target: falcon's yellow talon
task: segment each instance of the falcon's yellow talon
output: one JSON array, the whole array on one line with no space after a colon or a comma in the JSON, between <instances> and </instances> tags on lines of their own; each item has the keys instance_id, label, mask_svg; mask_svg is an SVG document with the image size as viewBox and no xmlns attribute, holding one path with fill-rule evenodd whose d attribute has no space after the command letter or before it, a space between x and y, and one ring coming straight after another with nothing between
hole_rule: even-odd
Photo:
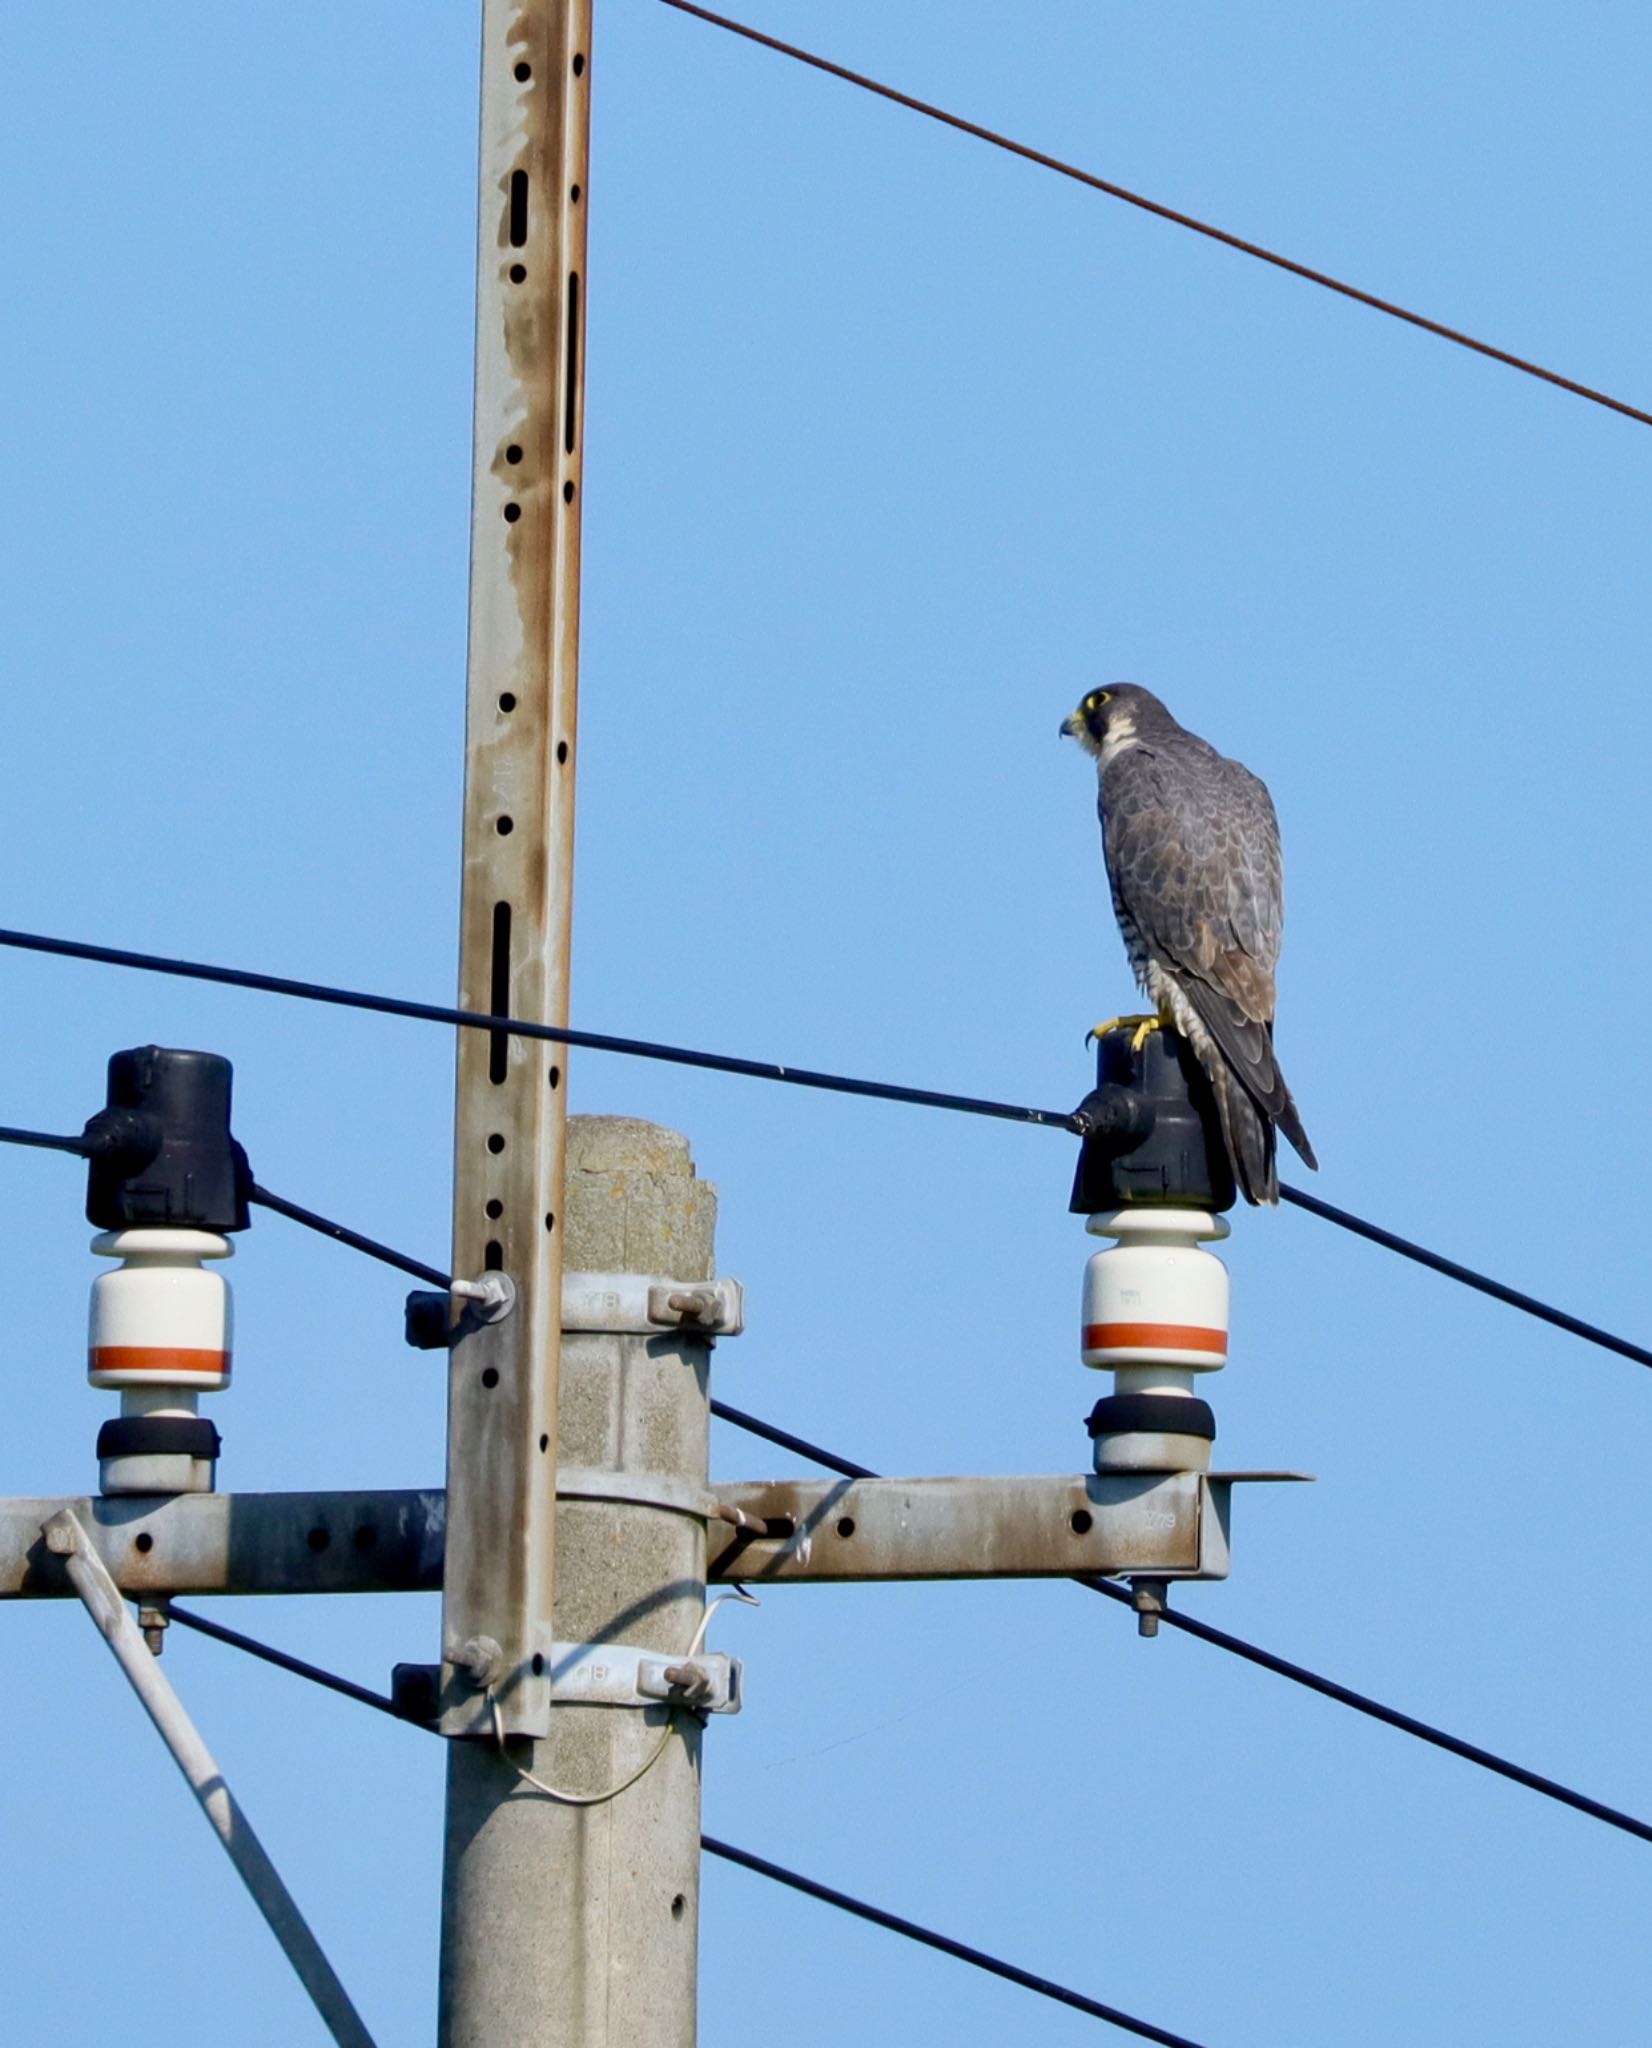
<instances>
[{"instance_id":1,"label":"falcon's yellow talon","mask_svg":"<svg viewBox=\"0 0 1652 2048\"><path fill-rule=\"evenodd\" d=\"M1162 1029L1162 1020L1156 1015L1141 1020L1132 1036L1131 1043L1132 1054L1139 1055L1147 1038L1153 1033Z\"/></svg>"},{"instance_id":2,"label":"falcon's yellow talon","mask_svg":"<svg viewBox=\"0 0 1652 2048\"><path fill-rule=\"evenodd\" d=\"M1151 1031L1161 1028L1161 1021L1157 1015L1130 1014L1111 1018L1095 1025L1086 1035L1086 1044L1093 1040L1098 1040L1111 1032L1133 1026L1135 1031L1132 1041L1132 1052L1139 1052L1144 1039Z\"/></svg>"}]
</instances>

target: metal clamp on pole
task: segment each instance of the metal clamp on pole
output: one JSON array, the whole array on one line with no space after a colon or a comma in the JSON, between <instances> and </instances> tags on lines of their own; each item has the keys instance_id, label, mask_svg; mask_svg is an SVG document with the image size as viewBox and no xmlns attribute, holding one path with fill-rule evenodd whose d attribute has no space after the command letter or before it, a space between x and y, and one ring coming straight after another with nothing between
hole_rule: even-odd
<instances>
[{"instance_id":1,"label":"metal clamp on pole","mask_svg":"<svg viewBox=\"0 0 1652 2048\"><path fill-rule=\"evenodd\" d=\"M703 1713L737 1713L741 1708L742 1662L722 1652L696 1651L679 1659L631 1646L610 1643L576 1644L556 1643L550 1665L551 1695L554 1702L644 1708L663 1701L692 1707Z\"/></svg>"},{"instance_id":2,"label":"metal clamp on pole","mask_svg":"<svg viewBox=\"0 0 1652 2048\"><path fill-rule=\"evenodd\" d=\"M744 1288L738 1280L685 1281L665 1277L617 1272L566 1272L562 1284L562 1328L567 1333L647 1334L683 1330L698 1335L733 1336L744 1330Z\"/></svg>"}]
</instances>

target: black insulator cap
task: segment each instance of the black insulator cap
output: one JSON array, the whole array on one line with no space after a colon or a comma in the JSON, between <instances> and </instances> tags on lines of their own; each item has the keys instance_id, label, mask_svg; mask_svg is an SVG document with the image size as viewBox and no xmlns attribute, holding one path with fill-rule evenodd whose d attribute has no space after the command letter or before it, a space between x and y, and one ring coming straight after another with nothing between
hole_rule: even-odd
<instances>
[{"instance_id":1,"label":"black insulator cap","mask_svg":"<svg viewBox=\"0 0 1652 2048\"><path fill-rule=\"evenodd\" d=\"M207 1418L176 1415L140 1415L108 1419L99 1430L95 1453L100 1460L122 1456L168 1454L189 1456L196 1459L217 1460L222 1445L216 1426Z\"/></svg>"},{"instance_id":2,"label":"black insulator cap","mask_svg":"<svg viewBox=\"0 0 1652 2048\"><path fill-rule=\"evenodd\" d=\"M1071 1212L1089 1215L1137 1204L1224 1211L1235 1203L1237 1192L1210 1084L1187 1043L1179 1034L1160 1028L1145 1035L1139 1051L1132 1049L1135 1027L1126 1025L1101 1035L1097 1043L1097 1088L1079 1109L1088 1120L1070 1202Z\"/></svg>"},{"instance_id":3,"label":"black insulator cap","mask_svg":"<svg viewBox=\"0 0 1652 2048\"><path fill-rule=\"evenodd\" d=\"M178 1227L225 1233L249 1227L248 1192L252 1178L246 1155L230 1132L232 1069L230 1061L212 1053L147 1046L116 1053L109 1061L107 1107L88 1121L83 1139L90 1163L86 1212L88 1220L105 1231L137 1227Z\"/></svg>"},{"instance_id":4,"label":"black insulator cap","mask_svg":"<svg viewBox=\"0 0 1652 2048\"><path fill-rule=\"evenodd\" d=\"M404 1339L410 1347L425 1350L446 1349L452 1347L453 1335L450 1295L430 1290L412 1290L406 1297L404 1309Z\"/></svg>"},{"instance_id":5,"label":"black insulator cap","mask_svg":"<svg viewBox=\"0 0 1652 2048\"><path fill-rule=\"evenodd\" d=\"M1214 1441L1216 1434L1215 1416L1210 1405L1200 1398L1175 1394L1138 1393L1108 1396L1098 1401L1087 1418L1086 1427L1091 1438L1122 1433L1181 1434Z\"/></svg>"}]
</instances>

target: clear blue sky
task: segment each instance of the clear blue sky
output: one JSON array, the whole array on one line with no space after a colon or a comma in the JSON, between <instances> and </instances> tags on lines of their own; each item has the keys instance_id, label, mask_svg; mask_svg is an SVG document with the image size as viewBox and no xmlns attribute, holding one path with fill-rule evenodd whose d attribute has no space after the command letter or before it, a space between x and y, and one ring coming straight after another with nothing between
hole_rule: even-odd
<instances>
[{"instance_id":1,"label":"clear blue sky","mask_svg":"<svg viewBox=\"0 0 1652 2048\"><path fill-rule=\"evenodd\" d=\"M1285 831L1290 903L1278 1040L1330 1197L1644 1339L1652 1328L1640 1043L1652 969L1645 903L1647 430L1389 323L639 0L598 0L575 1019L589 1026L1055 1104L1085 1090L1084 1027L1131 999L1101 880L1088 766L1054 729L1083 688L1131 676L1271 783ZM464 662L476 56L471 7L90 5L0 19L0 660L10 773L0 826L7 923L446 1000L453 986ZM783 1590L718 1626L747 1660L748 1710L707 1737L707 1827L1222 2048L1644 2039L1652 1851L1187 1640L1137 1641L1126 1619L1068 1587ZM1629 3L1439 7L747 0L752 20L1646 404L1649 13ZM1235 1219L1233 1361L1212 1390L1226 1463L1308 1468L1319 1483L1240 1499L1232 1581L1183 1595L1187 1608L1648 1816L1644 1373L1288 1212ZM891 1473L1076 1470L1098 1381L1075 1358L1082 1227L1065 1213L1072 1147L1059 1135L576 1056L571 1103L676 1125L722 1190L721 1264L749 1285L750 1333L717 1352L718 1391ZM12 2039L289 2045L319 2030L84 1617L34 1606L0 1612L8 1681L3 1960ZM240 1132L266 1182L437 1261L446 1250L452 1048L439 1030L9 955L0 1121L73 1127L100 1100L106 1054L153 1038L233 1057ZM434 1743L190 1638L168 1647L170 1670L386 2048L432 2031L441 1773ZM238 1244L238 1378L214 1407L233 1488L435 1483L442 1472L442 1373L400 1343L400 1281L269 1218ZM1108 2031L715 1865L703 1920L703 2038L870 2039L1077 2043ZM0 1160L11 1328L0 1493L84 1490L108 1400L83 1384L86 1232L72 1163L20 1152ZM436 1648L433 1601L223 1605L221 1612L369 1683ZM717 1475L764 1477L790 1461L725 1436Z\"/></svg>"}]
</instances>

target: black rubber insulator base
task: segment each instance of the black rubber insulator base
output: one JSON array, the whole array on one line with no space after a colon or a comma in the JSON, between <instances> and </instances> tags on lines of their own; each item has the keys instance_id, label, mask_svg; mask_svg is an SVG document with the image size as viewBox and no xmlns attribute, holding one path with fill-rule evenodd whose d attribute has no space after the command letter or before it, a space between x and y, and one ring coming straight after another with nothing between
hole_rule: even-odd
<instances>
[{"instance_id":1,"label":"black rubber insulator base","mask_svg":"<svg viewBox=\"0 0 1652 2048\"><path fill-rule=\"evenodd\" d=\"M1115 1395L1099 1400L1087 1419L1087 1430L1092 1439L1104 1434L1135 1433L1176 1434L1194 1436L1213 1441L1216 1435L1215 1415L1207 1402L1192 1396L1142 1393Z\"/></svg>"},{"instance_id":2,"label":"black rubber insulator base","mask_svg":"<svg viewBox=\"0 0 1652 2048\"><path fill-rule=\"evenodd\" d=\"M98 1435L95 1454L100 1459L139 1455L185 1455L199 1459L216 1460L222 1447L218 1431L210 1420L200 1417L154 1415L115 1418L103 1423Z\"/></svg>"}]
</instances>

